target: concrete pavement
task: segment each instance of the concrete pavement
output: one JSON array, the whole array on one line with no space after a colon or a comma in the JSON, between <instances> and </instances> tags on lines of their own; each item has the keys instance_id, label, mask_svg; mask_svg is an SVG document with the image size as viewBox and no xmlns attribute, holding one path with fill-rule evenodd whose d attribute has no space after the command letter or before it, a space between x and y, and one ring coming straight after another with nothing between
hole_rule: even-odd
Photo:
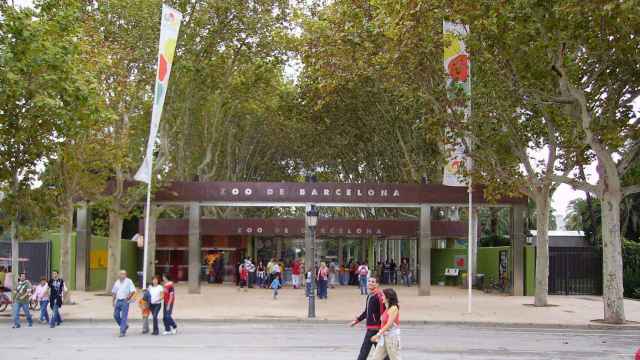
<instances>
[{"instance_id":1,"label":"concrete pavement","mask_svg":"<svg viewBox=\"0 0 640 360\"><path fill-rule=\"evenodd\" d=\"M550 296L552 307L538 308L528 305L533 303L533 297L515 297L474 291L473 313L468 315L466 290L450 287L433 287L431 296L418 298L416 287L409 288L396 286L402 308L404 321L424 323L457 323L531 325L547 327L576 327L599 326L591 321L603 317L603 306L601 298L590 296ZM207 321L299 321L306 320L307 310L307 299L304 295L304 290L281 289L278 300L273 300L271 291L266 289L249 289L246 293L232 286L203 285L200 294L188 294L186 284L178 284L176 289L177 297L175 315L178 320ZM363 310L364 298L354 286L329 289L329 300L317 300L317 319L333 322L348 322ZM61 309L66 320L77 320L108 321L112 319L111 297L89 292L72 292L72 299L78 304L65 306ZM629 300L624 303L628 321L640 322L640 302ZM130 308L130 319L140 319L137 305ZM0 322L8 317L0 315ZM629 326L639 327L640 323Z\"/></svg>"},{"instance_id":2,"label":"concrete pavement","mask_svg":"<svg viewBox=\"0 0 640 360\"><path fill-rule=\"evenodd\" d=\"M54 330L37 324L34 328L8 329L4 332L0 359L23 359L82 360L158 358L193 359L199 358L232 360L241 359L277 359L285 357L291 359L355 359L365 330L341 325L316 323L232 324L200 325L196 324L182 324L176 336L160 336L140 335L140 324L133 324L127 337L118 339L116 326L107 323L91 324L78 321L66 323ZM404 359L454 360L498 360L507 359L530 360L553 359L582 360L588 359L611 360L633 359L633 354L640 345L640 333L634 331L614 330L603 331L597 330L537 329L514 327L474 327L455 325L402 325L402 354Z\"/></svg>"}]
</instances>

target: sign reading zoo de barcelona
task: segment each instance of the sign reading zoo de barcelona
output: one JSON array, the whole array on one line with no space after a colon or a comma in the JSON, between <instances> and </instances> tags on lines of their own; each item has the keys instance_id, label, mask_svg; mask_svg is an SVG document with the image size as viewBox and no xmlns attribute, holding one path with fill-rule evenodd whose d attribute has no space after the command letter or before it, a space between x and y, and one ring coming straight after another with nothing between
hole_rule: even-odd
<instances>
[{"instance_id":1,"label":"sign reading zoo de barcelona","mask_svg":"<svg viewBox=\"0 0 640 360\"><path fill-rule=\"evenodd\" d=\"M174 182L156 192L154 198L154 202L203 202L238 203L254 202L261 203L294 203L299 204L310 203L321 204L326 203L345 204L427 204L466 204L468 200L467 188L452 187L436 184L374 184L352 183L305 183L283 182ZM526 197L520 198L504 198L497 202L503 204L526 203ZM480 189L473 193L475 202L480 203L486 202Z\"/></svg>"}]
</instances>

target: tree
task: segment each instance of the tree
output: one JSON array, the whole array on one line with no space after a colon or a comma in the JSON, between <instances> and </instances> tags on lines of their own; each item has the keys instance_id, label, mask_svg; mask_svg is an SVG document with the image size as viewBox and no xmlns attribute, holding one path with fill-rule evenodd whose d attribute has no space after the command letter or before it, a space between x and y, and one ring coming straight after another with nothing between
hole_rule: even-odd
<instances>
[{"instance_id":1,"label":"tree","mask_svg":"<svg viewBox=\"0 0 640 360\"><path fill-rule=\"evenodd\" d=\"M68 108L71 104L82 103L85 98L85 89L82 82L77 79L73 64L77 64L80 48L77 40L76 13L60 11L50 18L30 8L18 9L0 2L0 62L0 185L6 195L3 204L11 221L12 261L13 274L17 276L19 255L18 240L21 236L19 225L23 214L28 211L31 188L38 176L37 166L54 152L57 141L64 138L70 116Z\"/></svg>"},{"instance_id":2,"label":"tree","mask_svg":"<svg viewBox=\"0 0 640 360\"><path fill-rule=\"evenodd\" d=\"M305 167L309 169L321 169L327 180L352 181L405 181L419 183L426 177L431 183L440 180L443 160L441 152L442 131L447 107L441 70L442 51L432 45L441 43L439 34L442 24L439 9L414 4L401 8L389 2L336 2L319 9L313 6L299 22L304 31L300 39L299 52L303 68L299 78L300 107L299 126L308 129L304 138L305 149L300 151L304 156Z\"/></svg>"},{"instance_id":3,"label":"tree","mask_svg":"<svg viewBox=\"0 0 640 360\"><path fill-rule=\"evenodd\" d=\"M511 74L507 81L520 83L521 95L538 106L549 106L562 111L565 123L554 124L561 133L563 174L557 174L552 177L553 182L565 182L577 189L587 191L598 197L602 203L603 279L604 320L612 324L625 322L623 295L620 223L620 204L624 196L637 192L640 188L636 183L623 186L623 180L640 149L637 114L633 112L632 103L640 93L640 79L636 76L637 68L636 58L640 47L636 31L640 26L640 17L637 11L638 1L609 1L596 3L579 1L545 2L532 1L464 4L457 11L467 11L472 26L484 34L491 34L495 39L488 51L501 59L504 66ZM585 164L590 161L597 162L598 181L594 184L581 179L574 174L579 164Z\"/></svg>"},{"instance_id":4,"label":"tree","mask_svg":"<svg viewBox=\"0 0 640 360\"><path fill-rule=\"evenodd\" d=\"M94 46L101 51L109 66L98 68L97 75L101 85L99 90L104 99L108 113L105 137L110 144L109 179L108 194L104 200L109 204L109 231L106 291L109 292L120 268L121 243L123 220L143 196L142 188L132 184L133 176L141 161L150 117L150 108L157 53L161 5L159 1L134 2L121 0L115 0L106 2L97 2L90 8L89 19L95 41Z\"/></svg>"}]
</instances>

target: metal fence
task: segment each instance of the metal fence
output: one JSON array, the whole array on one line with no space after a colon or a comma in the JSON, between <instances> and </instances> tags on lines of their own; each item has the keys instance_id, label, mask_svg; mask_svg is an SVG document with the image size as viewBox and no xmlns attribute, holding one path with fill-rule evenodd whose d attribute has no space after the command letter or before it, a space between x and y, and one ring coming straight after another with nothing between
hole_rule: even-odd
<instances>
[{"instance_id":1,"label":"metal fence","mask_svg":"<svg viewBox=\"0 0 640 360\"><path fill-rule=\"evenodd\" d=\"M574 247L551 247L549 250L549 294L556 295L602 295L602 258L598 251L594 248Z\"/></svg>"},{"instance_id":2,"label":"metal fence","mask_svg":"<svg viewBox=\"0 0 640 360\"><path fill-rule=\"evenodd\" d=\"M30 242L19 242L19 257L20 271L26 273L28 279L34 282L38 281L42 275L49 277L50 267L51 241ZM0 242L0 266L11 266L11 242Z\"/></svg>"}]
</instances>

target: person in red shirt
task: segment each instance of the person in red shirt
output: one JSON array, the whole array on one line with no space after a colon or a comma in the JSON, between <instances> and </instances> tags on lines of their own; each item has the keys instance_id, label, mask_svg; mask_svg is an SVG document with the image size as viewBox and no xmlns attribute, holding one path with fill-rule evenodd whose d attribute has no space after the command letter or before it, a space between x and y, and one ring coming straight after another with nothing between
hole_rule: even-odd
<instances>
[{"instance_id":1,"label":"person in red shirt","mask_svg":"<svg viewBox=\"0 0 640 360\"><path fill-rule=\"evenodd\" d=\"M248 286L248 278L249 274L247 269L243 263L241 266L240 264L239 274L240 272L240 289L245 288L243 287ZM247 289L244 290L247 291Z\"/></svg>"},{"instance_id":2,"label":"person in red shirt","mask_svg":"<svg viewBox=\"0 0 640 360\"><path fill-rule=\"evenodd\" d=\"M172 316L172 314L175 302L175 289L170 277L166 277L163 286L163 321L165 328L163 335L175 335L177 332L177 325L175 321Z\"/></svg>"},{"instance_id":3,"label":"person in red shirt","mask_svg":"<svg viewBox=\"0 0 640 360\"><path fill-rule=\"evenodd\" d=\"M292 266L292 278L293 288L295 289L299 289L300 287L301 266L300 262L297 259L293 261Z\"/></svg>"}]
</instances>

